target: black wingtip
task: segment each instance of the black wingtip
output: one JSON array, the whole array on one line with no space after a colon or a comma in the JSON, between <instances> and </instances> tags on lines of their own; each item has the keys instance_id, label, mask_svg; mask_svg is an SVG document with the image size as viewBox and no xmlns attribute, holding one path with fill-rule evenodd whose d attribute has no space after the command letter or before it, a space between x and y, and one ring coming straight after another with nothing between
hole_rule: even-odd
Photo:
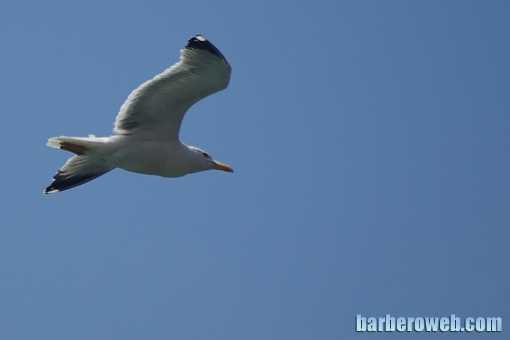
<instances>
[{"instance_id":1,"label":"black wingtip","mask_svg":"<svg viewBox=\"0 0 510 340\"><path fill-rule=\"evenodd\" d=\"M75 187L86 183L112 170L113 169L106 169L108 170L95 173L90 173L79 176L70 176L64 171L58 170L57 174L53 177L53 181L51 185L46 188L43 193L48 194L55 193L70 189Z\"/></svg>"},{"instance_id":2,"label":"black wingtip","mask_svg":"<svg viewBox=\"0 0 510 340\"><path fill-rule=\"evenodd\" d=\"M43 192L44 195L58 192L61 190L57 189L51 185L47 187Z\"/></svg>"},{"instance_id":3,"label":"black wingtip","mask_svg":"<svg viewBox=\"0 0 510 340\"><path fill-rule=\"evenodd\" d=\"M206 50L215 55L223 59L225 59L225 58L222 54L216 47L200 34L198 34L195 36L190 38L185 48L192 49L199 49Z\"/></svg>"}]
</instances>

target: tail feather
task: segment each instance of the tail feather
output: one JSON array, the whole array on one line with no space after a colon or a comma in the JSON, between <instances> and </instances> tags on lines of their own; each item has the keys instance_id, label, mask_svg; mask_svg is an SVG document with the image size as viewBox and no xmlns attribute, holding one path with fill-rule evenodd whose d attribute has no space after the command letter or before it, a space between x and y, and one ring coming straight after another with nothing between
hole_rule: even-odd
<instances>
[{"instance_id":1,"label":"tail feather","mask_svg":"<svg viewBox=\"0 0 510 340\"><path fill-rule=\"evenodd\" d=\"M106 142L110 137L100 137L92 135L89 135L89 137L66 137L68 136L53 137L49 139L46 145L50 147L57 148L76 153L77 149L80 153L84 151L95 150Z\"/></svg>"},{"instance_id":2,"label":"tail feather","mask_svg":"<svg viewBox=\"0 0 510 340\"><path fill-rule=\"evenodd\" d=\"M64 164L53 178L53 183L44 190L44 194L53 193L66 190L80 185L90 181L114 169L114 167L103 161L95 158L84 155L77 155L72 157Z\"/></svg>"}]
</instances>

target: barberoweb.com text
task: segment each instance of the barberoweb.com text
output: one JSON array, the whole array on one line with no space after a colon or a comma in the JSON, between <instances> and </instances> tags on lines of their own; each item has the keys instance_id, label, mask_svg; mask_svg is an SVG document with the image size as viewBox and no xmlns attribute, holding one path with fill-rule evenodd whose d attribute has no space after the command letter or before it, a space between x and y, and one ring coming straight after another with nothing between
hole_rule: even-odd
<instances>
[{"instance_id":1,"label":"barberoweb.com text","mask_svg":"<svg viewBox=\"0 0 510 340\"><path fill-rule=\"evenodd\" d=\"M393 317L388 314L383 317L365 317L360 314L356 314L356 331L359 332L440 332L501 332L502 326L502 321L501 317L467 317L463 319L452 314L448 317Z\"/></svg>"}]
</instances>

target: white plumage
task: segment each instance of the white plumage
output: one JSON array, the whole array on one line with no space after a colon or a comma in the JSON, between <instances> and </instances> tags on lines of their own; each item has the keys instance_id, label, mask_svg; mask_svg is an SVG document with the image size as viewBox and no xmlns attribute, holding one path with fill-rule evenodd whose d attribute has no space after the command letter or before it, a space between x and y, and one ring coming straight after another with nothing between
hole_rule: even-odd
<instances>
[{"instance_id":1,"label":"white plumage","mask_svg":"<svg viewBox=\"0 0 510 340\"><path fill-rule=\"evenodd\" d=\"M120 168L137 173L157 175L165 177L177 177L196 172L212 169L234 172L229 166L216 161L203 151L195 147L185 145L179 139L180 126L185 113L193 104L207 96L226 88L229 82L231 68L221 52L202 36L198 35L189 39L188 44L181 51L180 61L152 79L145 82L132 92L121 107L114 124L115 135L108 137L67 137L63 136L50 138L46 145L75 153L57 173L53 178L53 182L43 193L52 193L65 190L87 182L115 168Z\"/></svg>"}]
</instances>

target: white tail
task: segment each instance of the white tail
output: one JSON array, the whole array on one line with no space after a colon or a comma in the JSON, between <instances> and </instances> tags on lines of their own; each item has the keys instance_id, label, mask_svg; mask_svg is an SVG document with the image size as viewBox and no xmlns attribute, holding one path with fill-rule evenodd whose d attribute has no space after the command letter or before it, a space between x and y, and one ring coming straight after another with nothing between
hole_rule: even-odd
<instances>
[{"instance_id":1,"label":"white tail","mask_svg":"<svg viewBox=\"0 0 510 340\"><path fill-rule=\"evenodd\" d=\"M48 139L47 146L58 148L75 153L77 155L72 157L61 167L53 178L53 183L44 190L44 194L53 193L69 189L85 183L98 177L115 168L102 160L89 156L85 155L88 151L92 151L101 146L108 137L98 137L94 136L84 137L71 137L61 136Z\"/></svg>"},{"instance_id":2,"label":"white tail","mask_svg":"<svg viewBox=\"0 0 510 340\"><path fill-rule=\"evenodd\" d=\"M81 151L94 150L101 146L103 143L109 139L109 137L98 137L93 135L89 135L89 137L69 137L65 136L53 137L48 140L47 146L61 149L75 153L78 153L75 151ZM70 147L71 149L66 148Z\"/></svg>"}]
</instances>

